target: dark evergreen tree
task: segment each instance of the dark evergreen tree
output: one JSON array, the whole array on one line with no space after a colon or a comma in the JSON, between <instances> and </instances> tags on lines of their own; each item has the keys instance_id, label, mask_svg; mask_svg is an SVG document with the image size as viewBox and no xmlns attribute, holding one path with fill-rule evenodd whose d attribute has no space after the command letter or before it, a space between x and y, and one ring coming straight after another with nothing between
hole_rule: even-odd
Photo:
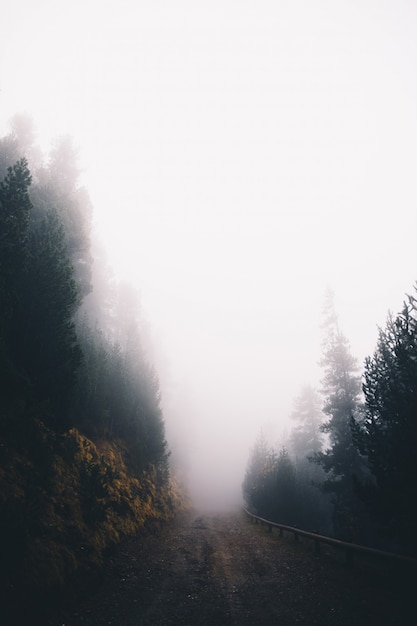
<instances>
[{"instance_id":1,"label":"dark evergreen tree","mask_svg":"<svg viewBox=\"0 0 417 626\"><path fill-rule=\"evenodd\" d=\"M268 445L262 434L257 440L251 452L242 488L245 502L249 509L260 516L277 522L310 530L318 530L323 533L331 533L328 503L321 492L305 477L304 472L300 471L284 446L278 453Z\"/></svg>"},{"instance_id":2,"label":"dark evergreen tree","mask_svg":"<svg viewBox=\"0 0 417 626\"><path fill-rule=\"evenodd\" d=\"M81 358L81 352L78 343L73 319L80 300L74 279L72 266L68 258L64 230L56 213L51 211L44 219L36 230L32 231L28 243L28 262L22 279L20 304L13 321L12 336L17 362L31 382L32 392L31 402L38 406L43 419L56 420L59 428L65 427L69 395L75 381L76 374Z\"/></svg>"},{"instance_id":3,"label":"dark evergreen tree","mask_svg":"<svg viewBox=\"0 0 417 626\"><path fill-rule=\"evenodd\" d=\"M84 358L74 395L74 411L77 415L77 421L87 432L97 434L102 433L109 437L127 439L135 466L141 470L150 465L158 469L160 480L166 480L168 457L164 422L161 409L158 379L148 360L141 341L141 320L136 292L126 284L111 287L110 293L119 295L119 299L104 303L107 312L103 315L98 309L96 300L88 304L89 296L85 310L97 320L104 320L106 333L97 326L91 328L87 317L78 325Z\"/></svg>"},{"instance_id":4,"label":"dark evergreen tree","mask_svg":"<svg viewBox=\"0 0 417 626\"><path fill-rule=\"evenodd\" d=\"M140 412L143 416L145 428L146 450L146 457L147 463L151 463L163 470L167 470L167 443L165 437L165 425L162 412L160 405L161 396L160 395L159 380L155 368L146 362L141 380L143 381L143 387L141 397L142 400L140 408Z\"/></svg>"},{"instance_id":5,"label":"dark evergreen tree","mask_svg":"<svg viewBox=\"0 0 417 626\"><path fill-rule=\"evenodd\" d=\"M110 382L111 354L111 348L103 333L97 325L91 329L88 317L84 316L77 327L77 336L82 352L83 357L79 370L76 384L71 401L72 412L76 419L76 424L82 431L90 436L108 436L110 432L109 388Z\"/></svg>"},{"instance_id":6,"label":"dark evergreen tree","mask_svg":"<svg viewBox=\"0 0 417 626\"><path fill-rule=\"evenodd\" d=\"M39 224L51 210L56 212L63 226L66 238L67 254L73 267L75 279L80 296L84 298L91 290L91 277L92 259L90 249L90 233L92 213L92 206L88 195L85 189L79 185L79 171L77 163L77 152L70 137L63 137L56 144L51 153L49 164L38 171L38 181L32 190L31 197L34 206L32 226L35 230Z\"/></svg>"},{"instance_id":7,"label":"dark evergreen tree","mask_svg":"<svg viewBox=\"0 0 417 626\"><path fill-rule=\"evenodd\" d=\"M29 218L31 207L28 190L31 183L31 177L26 160L22 159L8 169L8 173L5 179L0 185L0 379L1 397L0 402L3 406L3 411L11 403L18 401L27 383L19 370L14 353L14 346L11 339L11 332L14 319L18 309L22 302L21 282L23 274L27 266L27 251Z\"/></svg>"},{"instance_id":8,"label":"dark evergreen tree","mask_svg":"<svg viewBox=\"0 0 417 626\"><path fill-rule=\"evenodd\" d=\"M29 219L29 213L32 206L30 200L28 190L31 183L31 177L26 160L22 159L8 169L8 173L5 179L0 185L0 309L2 317L7 319L12 313L18 299L17 288L19 275L25 266Z\"/></svg>"},{"instance_id":9,"label":"dark evergreen tree","mask_svg":"<svg viewBox=\"0 0 417 626\"><path fill-rule=\"evenodd\" d=\"M260 515L267 516L270 511L271 494L268 485L276 463L276 455L269 446L262 432L261 431L251 451L242 487L243 494L246 505L255 513Z\"/></svg>"},{"instance_id":10,"label":"dark evergreen tree","mask_svg":"<svg viewBox=\"0 0 417 626\"><path fill-rule=\"evenodd\" d=\"M316 530L320 529L322 533L333 534L333 528L331 517L332 508L329 495L319 488L320 484L325 480L326 475L322 467L314 461L314 457L322 451L323 445L323 435L321 427L324 417L321 406L322 402L320 396L311 386L307 385L302 390L300 394L295 400L294 409L289 417L298 424L290 431L289 445L297 472L297 484L299 504L297 518L303 527Z\"/></svg>"},{"instance_id":11,"label":"dark evergreen tree","mask_svg":"<svg viewBox=\"0 0 417 626\"><path fill-rule=\"evenodd\" d=\"M401 313L396 317L389 316L385 328L380 330L377 346L373 356L366 358L363 390L365 395L365 419L355 422L355 435L360 452L367 456L375 484L362 485L361 493L379 522L389 546L417 554L417 541L415 534L417 519L417 457L416 453L417 439L417 310L415 298L410 296Z\"/></svg>"},{"instance_id":12,"label":"dark evergreen tree","mask_svg":"<svg viewBox=\"0 0 417 626\"><path fill-rule=\"evenodd\" d=\"M365 461L354 444L351 425L354 417L358 417L362 409L361 398L361 383L356 360L351 354L349 343L339 328L333 304L333 295L330 291L327 296L324 325L326 333L323 345L323 355L321 363L324 369L323 392L325 399L323 410L328 419L322 426L322 431L328 435L329 445L326 450L314 454L312 458L321 466L326 474L326 478L322 483L323 490L332 494L334 510L333 517L334 530L337 536L346 540L365 540L366 526L364 508L356 496L355 481L361 479L366 471Z\"/></svg>"},{"instance_id":13,"label":"dark evergreen tree","mask_svg":"<svg viewBox=\"0 0 417 626\"><path fill-rule=\"evenodd\" d=\"M299 526L303 525L301 519L301 501L299 497L300 493L296 467L286 448L283 446L276 457L273 475L273 480L272 484L274 497L272 501L271 512L272 518L284 524Z\"/></svg>"},{"instance_id":14,"label":"dark evergreen tree","mask_svg":"<svg viewBox=\"0 0 417 626\"><path fill-rule=\"evenodd\" d=\"M0 180L3 180L7 173L7 169L23 158L27 160L33 181L32 188L37 181L37 170L41 167L42 161L42 156L41 152L35 143L36 133L33 121L29 116L22 114L16 114L10 121L10 131L8 135L0 139Z\"/></svg>"}]
</instances>

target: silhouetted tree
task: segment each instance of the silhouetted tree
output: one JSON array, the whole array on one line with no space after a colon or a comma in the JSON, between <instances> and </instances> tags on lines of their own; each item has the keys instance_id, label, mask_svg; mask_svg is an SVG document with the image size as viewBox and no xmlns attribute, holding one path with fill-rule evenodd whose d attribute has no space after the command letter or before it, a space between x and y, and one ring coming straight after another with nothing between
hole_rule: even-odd
<instances>
[{"instance_id":1,"label":"silhouetted tree","mask_svg":"<svg viewBox=\"0 0 417 626\"><path fill-rule=\"evenodd\" d=\"M22 303L22 291L21 287L24 273L27 266L27 251L29 219L31 208L28 190L31 183L31 177L26 160L22 159L9 169L4 181L0 185L0 409L3 430L10 427L10 420L16 421L17 415L21 410L28 384L26 377L19 367L15 354L15 348L12 338L13 323L18 310Z\"/></svg>"},{"instance_id":2,"label":"silhouetted tree","mask_svg":"<svg viewBox=\"0 0 417 626\"><path fill-rule=\"evenodd\" d=\"M244 499L248 507L256 513L265 514L265 504L264 491L265 481L271 472L275 462L275 455L268 445L262 431L257 438L255 443L251 451L242 487Z\"/></svg>"},{"instance_id":3,"label":"silhouetted tree","mask_svg":"<svg viewBox=\"0 0 417 626\"><path fill-rule=\"evenodd\" d=\"M286 448L282 447L275 459L274 468L272 476L273 499L271 503L271 512L273 519L279 520L282 523L296 526L300 525L300 510L299 487L296 467L289 454Z\"/></svg>"},{"instance_id":4,"label":"silhouetted tree","mask_svg":"<svg viewBox=\"0 0 417 626\"><path fill-rule=\"evenodd\" d=\"M67 255L66 242L64 230L56 213L51 211L44 219L36 230L32 231L28 243L28 261L21 285L20 304L13 321L12 334L16 357L21 367L31 381L32 391L32 402L41 407L43 419L48 415L59 423L54 425L58 427L66 426L65 414L68 406L69 395L74 383L81 356L73 318L80 301L73 275L72 266Z\"/></svg>"},{"instance_id":5,"label":"silhouetted tree","mask_svg":"<svg viewBox=\"0 0 417 626\"><path fill-rule=\"evenodd\" d=\"M281 523L312 530L319 529L323 532L331 532L329 521L329 507L324 496L299 469L284 446L277 452L267 444L265 439L261 433L252 449L242 487L245 502L252 511L265 518Z\"/></svg>"},{"instance_id":6,"label":"silhouetted tree","mask_svg":"<svg viewBox=\"0 0 417 626\"><path fill-rule=\"evenodd\" d=\"M29 213L32 207L28 192L31 181L31 177L26 160L22 159L13 166L8 168L8 173L5 179L0 185L0 313L3 323L3 337L5 329L4 325L13 313L19 297L18 292L19 279L27 260L27 248L29 217Z\"/></svg>"},{"instance_id":7,"label":"silhouetted tree","mask_svg":"<svg viewBox=\"0 0 417 626\"><path fill-rule=\"evenodd\" d=\"M34 122L27 114L15 114L10 121L10 133L4 137L0 138L0 180L4 179L7 173L7 169L23 158L25 158L32 177L32 190L37 181L37 170L42 166L42 153L35 143L36 133Z\"/></svg>"},{"instance_id":8,"label":"silhouetted tree","mask_svg":"<svg viewBox=\"0 0 417 626\"><path fill-rule=\"evenodd\" d=\"M333 302L333 292L328 292L326 300L324 326L326 334L323 344L323 355L321 363L324 369L324 376L322 382L325 400L323 411L329 418L322 426L322 430L329 436L329 448L314 454L312 458L322 467L326 474L326 478L322 483L323 490L332 494L334 508L333 523L336 535L346 540L359 539L365 525L364 518L364 509L356 495L355 488L355 480L361 479L366 467L365 462L354 444L351 425L353 417L358 416L361 410L361 385L356 359L351 355L349 343L339 328Z\"/></svg>"},{"instance_id":9,"label":"silhouetted tree","mask_svg":"<svg viewBox=\"0 0 417 626\"><path fill-rule=\"evenodd\" d=\"M110 431L109 393L111 360L111 348L104 335L98 326L91 327L88 319L86 315L77 326L77 337L82 351L83 357L78 373L76 385L72 395L71 404L77 425L82 431L90 436L108 435Z\"/></svg>"},{"instance_id":10,"label":"silhouetted tree","mask_svg":"<svg viewBox=\"0 0 417 626\"><path fill-rule=\"evenodd\" d=\"M78 416L77 421L89 433L105 433L107 437L121 438L128 440L135 466L141 470L151 465L159 471L158 477L162 480L167 479L168 459L164 420L160 406L160 395L157 375L149 362L141 341L141 319L137 295L133 289L125 284L112 286L111 290L102 289L102 293L113 296L113 301L106 299L105 305L106 311L103 315L99 309L99 303L93 299L93 303L88 303L84 310L97 320L104 321L105 332L96 325L92 328L86 315L79 325L79 335L84 357L74 395L74 411Z\"/></svg>"},{"instance_id":11,"label":"silhouetted tree","mask_svg":"<svg viewBox=\"0 0 417 626\"><path fill-rule=\"evenodd\" d=\"M31 197L34 207L32 223L32 228L36 229L45 217L51 210L56 212L63 226L66 239L67 254L73 267L74 276L79 294L83 299L91 290L91 277L92 259L90 249L90 233L92 213L91 201L85 189L79 185L79 170L77 162L77 151L70 137L62 137L55 145L51 153L49 164L38 171L38 180L31 193Z\"/></svg>"},{"instance_id":12,"label":"silhouetted tree","mask_svg":"<svg viewBox=\"0 0 417 626\"><path fill-rule=\"evenodd\" d=\"M361 492L383 529L385 536L392 545L417 554L417 541L415 535L417 520L417 451L417 315L416 299L410 295L398 317L389 316L384 329L380 329L377 346L373 356L366 358L363 390L365 395L365 414L363 420L355 420L355 435L360 452L367 456L370 468L375 480L374 484L363 485Z\"/></svg>"}]
</instances>

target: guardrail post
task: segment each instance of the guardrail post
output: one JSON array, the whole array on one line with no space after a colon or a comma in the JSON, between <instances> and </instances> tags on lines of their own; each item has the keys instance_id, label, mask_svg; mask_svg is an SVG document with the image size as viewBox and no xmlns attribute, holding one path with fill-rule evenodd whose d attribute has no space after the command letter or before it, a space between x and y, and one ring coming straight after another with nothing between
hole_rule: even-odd
<instances>
[{"instance_id":1,"label":"guardrail post","mask_svg":"<svg viewBox=\"0 0 417 626\"><path fill-rule=\"evenodd\" d=\"M299 541L299 536L297 532L294 532L294 540L297 544Z\"/></svg>"},{"instance_id":2,"label":"guardrail post","mask_svg":"<svg viewBox=\"0 0 417 626\"><path fill-rule=\"evenodd\" d=\"M317 539L314 540L315 546L315 552L318 554L320 554L320 541Z\"/></svg>"},{"instance_id":3,"label":"guardrail post","mask_svg":"<svg viewBox=\"0 0 417 626\"><path fill-rule=\"evenodd\" d=\"M272 533L272 526L270 523L268 526L268 533Z\"/></svg>"},{"instance_id":4,"label":"guardrail post","mask_svg":"<svg viewBox=\"0 0 417 626\"><path fill-rule=\"evenodd\" d=\"M283 529L281 528L279 528L279 537L282 538L283 536Z\"/></svg>"}]
</instances>

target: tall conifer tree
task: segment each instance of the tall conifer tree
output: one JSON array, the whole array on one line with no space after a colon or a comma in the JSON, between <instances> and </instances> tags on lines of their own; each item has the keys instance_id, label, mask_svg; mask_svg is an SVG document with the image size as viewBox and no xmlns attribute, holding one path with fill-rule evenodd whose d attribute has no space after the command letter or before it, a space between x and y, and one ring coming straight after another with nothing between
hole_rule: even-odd
<instances>
[{"instance_id":1,"label":"tall conifer tree","mask_svg":"<svg viewBox=\"0 0 417 626\"><path fill-rule=\"evenodd\" d=\"M313 458L325 470L326 478L322 484L323 491L331 492L334 506L333 523L336 535L347 540L359 540L363 531L363 507L356 496L355 483L365 470L364 460L354 443L352 433L351 420L361 412L361 383L356 360L351 354L348 340L340 330L334 306L333 293L329 291L326 298L324 326L325 334L321 364L324 369L322 392L325 400L323 410L328 419L322 426L322 431L328 435L329 443L327 450L315 454Z\"/></svg>"},{"instance_id":2,"label":"tall conifer tree","mask_svg":"<svg viewBox=\"0 0 417 626\"><path fill-rule=\"evenodd\" d=\"M366 358L363 390L365 395L365 416L363 420L355 423L356 441L361 452L367 456L376 483L364 487L362 492L372 511L382 526L385 537L394 549L401 548L417 555L417 542L415 535L417 520L417 451L417 308L416 299L410 296L402 311L397 317L389 316L385 328L380 330L376 349L373 356Z\"/></svg>"}]
</instances>

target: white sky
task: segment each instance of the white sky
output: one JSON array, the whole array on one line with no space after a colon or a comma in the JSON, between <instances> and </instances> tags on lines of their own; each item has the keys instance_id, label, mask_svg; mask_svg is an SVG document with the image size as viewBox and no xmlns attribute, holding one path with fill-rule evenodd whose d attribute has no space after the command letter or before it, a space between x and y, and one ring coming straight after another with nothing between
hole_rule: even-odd
<instances>
[{"instance_id":1,"label":"white sky","mask_svg":"<svg viewBox=\"0 0 417 626\"><path fill-rule=\"evenodd\" d=\"M26 111L33 116L43 143L58 134L70 132L79 144L85 179L93 200L97 225L116 271L131 278L140 290L159 352L166 418L171 442L183 436L189 445L189 463L195 485L205 481L207 497L239 490L249 449L261 425L279 432L303 383L317 383L320 352L320 314L326 285L334 287L342 326L360 363L375 347L377 324L384 324L388 308L398 312L406 292L410 293L417 276L416 228L417 224L417 3L412 0L274 0L213 0L209 2L164 0L72 0L17 0L2 7L2 37L0 43L0 131L14 113Z\"/></svg>"}]
</instances>

